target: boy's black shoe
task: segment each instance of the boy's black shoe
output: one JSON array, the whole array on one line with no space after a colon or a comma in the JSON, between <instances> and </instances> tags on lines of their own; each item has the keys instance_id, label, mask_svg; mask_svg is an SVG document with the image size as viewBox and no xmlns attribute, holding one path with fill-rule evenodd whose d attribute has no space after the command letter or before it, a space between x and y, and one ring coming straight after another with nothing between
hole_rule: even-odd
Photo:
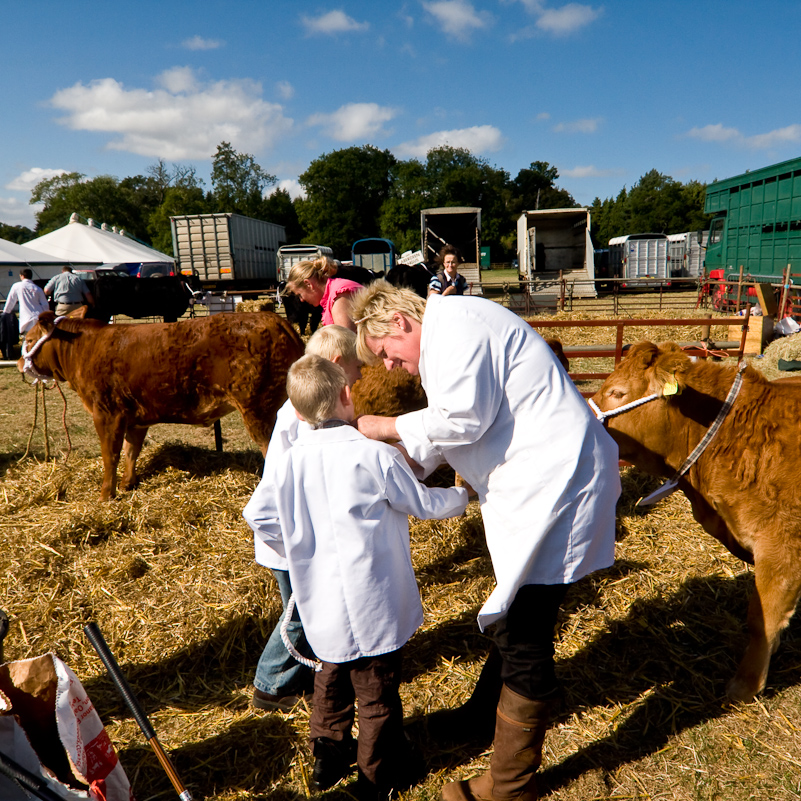
<instances>
[{"instance_id":1,"label":"boy's black shoe","mask_svg":"<svg viewBox=\"0 0 801 801\"><path fill-rule=\"evenodd\" d=\"M321 791L327 790L349 774L356 761L357 749L357 741L349 737L340 742L326 737L314 738L312 749L315 759L312 776L316 788Z\"/></svg>"}]
</instances>

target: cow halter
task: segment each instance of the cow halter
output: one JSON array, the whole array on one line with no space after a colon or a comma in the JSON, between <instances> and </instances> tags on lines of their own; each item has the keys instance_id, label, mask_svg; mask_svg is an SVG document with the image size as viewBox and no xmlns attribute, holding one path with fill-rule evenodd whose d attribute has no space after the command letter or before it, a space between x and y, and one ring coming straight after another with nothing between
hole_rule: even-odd
<instances>
[{"instance_id":1,"label":"cow halter","mask_svg":"<svg viewBox=\"0 0 801 801\"><path fill-rule=\"evenodd\" d=\"M614 409L606 411L602 411L590 397L588 403L599 421L603 423L607 418L612 417L662 397L657 393L646 396Z\"/></svg>"},{"instance_id":2,"label":"cow halter","mask_svg":"<svg viewBox=\"0 0 801 801\"><path fill-rule=\"evenodd\" d=\"M50 339L57 325L65 316L60 316L55 319L51 330L42 335L29 351L27 348L27 344L23 338L22 351L22 356L24 360L23 373L31 376L33 380L33 384L40 382L44 384L56 380L51 376L46 376L40 373L36 368L33 362L33 358L45 342Z\"/></svg>"},{"instance_id":3,"label":"cow halter","mask_svg":"<svg viewBox=\"0 0 801 801\"><path fill-rule=\"evenodd\" d=\"M678 481L696 462L717 433L733 405L739 393L743 379L743 374L747 364L743 361L739 365L737 374L726 398L715 419L700 441L676 472L673 477L647 496L638 500L636 506L641 507L650 506L678 489ZM598 418L602 423L606 418L631 409L660 397L658 394L652 394L608 412L602 412L592 400L588 398L588 402Z\"/></svg>"}]
</instances>

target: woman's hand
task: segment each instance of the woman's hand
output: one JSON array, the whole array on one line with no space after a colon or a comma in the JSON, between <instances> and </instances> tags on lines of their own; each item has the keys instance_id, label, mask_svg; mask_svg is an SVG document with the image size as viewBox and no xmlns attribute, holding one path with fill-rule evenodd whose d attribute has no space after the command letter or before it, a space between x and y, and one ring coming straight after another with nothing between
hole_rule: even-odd
<instances>
[{"instance_id":1,"label":"woman's hand","mask_svg":"<svg viewBox=\"0 0 801 801\"><path fill-rule=\"evenodd\" d=\"M396 425L396 417L384 417L373 415L362 415L356 421L357 428L362 434L371 439L384 441L385 440L399 440Z\"/></svg>"}]
</instances>

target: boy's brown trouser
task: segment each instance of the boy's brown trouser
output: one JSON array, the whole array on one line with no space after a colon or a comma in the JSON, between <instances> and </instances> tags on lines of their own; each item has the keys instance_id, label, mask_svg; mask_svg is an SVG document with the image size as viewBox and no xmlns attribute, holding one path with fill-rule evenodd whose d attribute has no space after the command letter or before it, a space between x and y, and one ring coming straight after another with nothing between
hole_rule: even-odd
<instances>
[{"instance_id":1,"label":"boy's brown trouser","mask_svg":"<svg viewBox=\"0 0 801 801\"><path fill-rule=\"evenodd\" d=\"M323 736L340 743L349 736L354 722L356 701L358 702L359 728L357 763L362 775L378 787L393 786L396 773L402 767L397 764L397 755L404 753L403 714L399 690L401 678L401 649L393 652L373 657L366 657L340 664L324 662L322 671L315 674L313 706L310 722L310 735L312 740Z\"/></svg>"}]
</instances>

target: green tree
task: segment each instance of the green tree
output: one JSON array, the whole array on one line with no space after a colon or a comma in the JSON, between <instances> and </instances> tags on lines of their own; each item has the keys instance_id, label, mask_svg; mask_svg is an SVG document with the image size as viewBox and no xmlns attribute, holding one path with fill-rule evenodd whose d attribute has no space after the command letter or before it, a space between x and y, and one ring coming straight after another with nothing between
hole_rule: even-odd
<instances>
[{"instance_id":1,"label":"green tree","mask_svg":"<svg viewBox=\"0 0 801 801\"><path fill-rule=\"evenodd\" d=\"M263 220L262 212L265 191L276 183L276 178L262 169L250 154L239 153L227 142L222 141L218 146L216 154L213 158L211 176L214 211L222 213L234 212Z\"/></svg>"},{"instance_id":2,"label":"green tree","mask_svg":"<svg viewBox=\"0 0 801 801\"><path fill-rule=\"evenodd\" d=\"M400 253L410 250L419 250L421 241L420 228L420 212L423 208L432 207L430 189L424 165L416 159L396 162L390 170L390 186L388 196L381 207L379 218L379 230L382 237L391 239Z\"/></svg>"},{"instance_id":3,"label":"green tree","mask_svg":"<svg viewBox=\"0 0 801 801\"><path fill-rule=\"evenodd\" d=\"M40 235L57 229L68 223L72 212L86 219L122 228L138 238L147 237L145 219L153 205L153 195L145 179L140 176L127 178L122 182L110 175L102 175L86 181L80 173L72 173L45 180L33 188L31 203L44 202L45 206L36 216L37 220L36 233Z\"/></svg>"},{"instance_id":4,"label":"green tree","mask_svg":"<svg viewBox=\"0 0 801 801\"><path fill-rule=\"evenodd\" d=\"M296 207L287 190L278 188L262 202L262 218L269 222L281 225L285 228L287 243L302 243L305 232L299 221Z\"/></svg>"},{"instance_id":5,"label":"green tree","mask_svg":"<svg viewBox=\"0 0 801 801\"><path fill-rule=\"evenodd\" d=\"M510 186L509 211L515 219L524 211L541 209L572 208L579 205L569 192L556 186L555 183L559 176L557 168L544 161L531 162L528 168L521 169Z\"/></svg>"},{"instance_id":6,"label":"green tree","mask_svg":"<svg viewBox=\"0 0 801 801\"><path fill-rule=\"evenodd\" d=\"M34 231L24 226L18 225L13 226L9 224L0 223L0 239L6 240L18 244L22 244L31 240L35 237Z\"/></svg>"},{"instance_id":7,"label":"green tree","mask_svg":"<svg viewBox=\"0 0 801 801\"><path fill-rule=\"evenodd\" d=\"M208 213L208 201L200 186L170 186L165 190L164 201L149 215L148 226L148 231L153 248L168 254L173 254L173 244L170 217Z\"/></svg>"},{"instance_id":8,"label":"green tree","mask_svg":"<svg viewBox=\"0 0 801 801\"><path fill-rule=\"evenodd\" d=\"M324 155L313 161L299 179L306 192L306 197L295 202L298 218L306 233L304 241L331 246L337 258L348 258L352 243L358 239L375 236L379 233L381 207L389 195L392 168L397 160L388 150L382 150L370 145L337 150Z\"/></svg>"}]
</instances>

